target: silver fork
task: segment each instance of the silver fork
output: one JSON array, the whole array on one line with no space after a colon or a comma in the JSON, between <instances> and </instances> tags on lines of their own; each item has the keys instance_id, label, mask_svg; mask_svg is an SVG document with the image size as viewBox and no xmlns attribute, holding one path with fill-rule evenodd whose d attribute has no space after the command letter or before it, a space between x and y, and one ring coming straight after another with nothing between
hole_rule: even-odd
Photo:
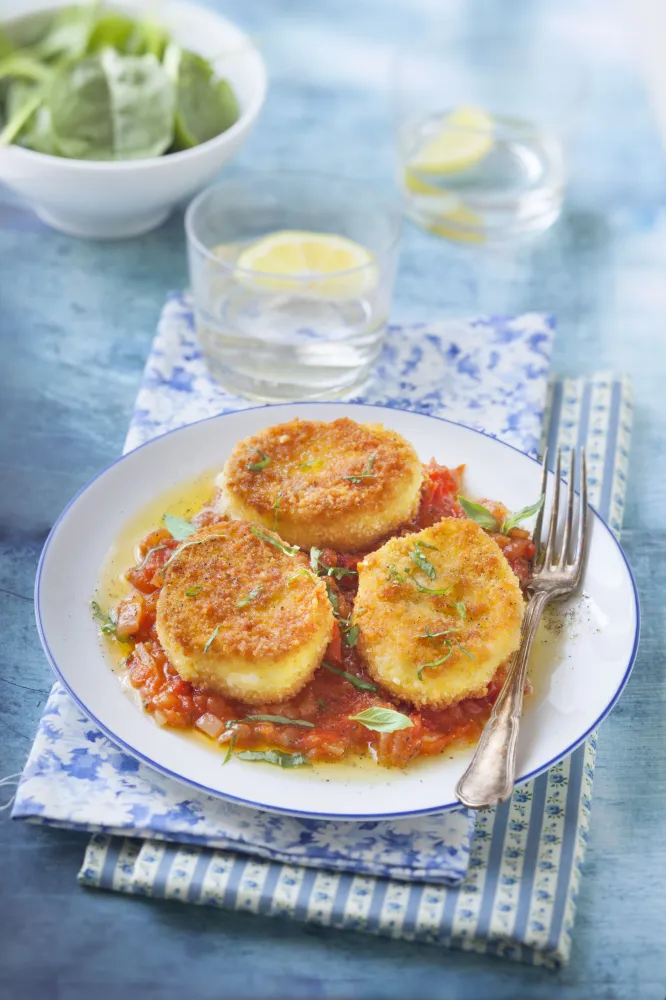
<instances>
[{"instance_id":1,"label":"silver fork","mask_svg":"<svg viewBox=\"0 0 666 1000\"><path fill-rule=\"evenodd\" d=\"M533 560L533 575L528 588L530 595L522 626L520 647L513 657L506 679L481 736L472 760L456 786L456 795L463 805L475 809L490 807L509 798L514 788L516 765L516 751L528 662L538 624L546 605L554 599L571 595L579 588L584 568L587 538L588 503L586 459L584 448L580 450L580 495L574 556L569 558L572 545L575 501L575 451L571 452L566 505L561 543L557 548L558 525L560 520L561 449L558 449L556 463L550 523L545 545L541 541L545 504L540 508L533 536L536 550ZM548 455L547 450L543 460L541 494L545 495L548 476Z\"/></svg>"}]
</instances>

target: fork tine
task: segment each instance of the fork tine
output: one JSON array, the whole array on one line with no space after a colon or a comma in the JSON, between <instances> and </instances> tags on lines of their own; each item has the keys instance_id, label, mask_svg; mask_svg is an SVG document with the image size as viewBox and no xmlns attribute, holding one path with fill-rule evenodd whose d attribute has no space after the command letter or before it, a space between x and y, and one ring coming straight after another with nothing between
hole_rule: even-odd
<instances>
[{"instance_id":1,"label":"fork tine","mask_svg":"<svg viewBox=\"0 0 666 1000\"><path fill-rule=\"evenodd\" d=\"M575 559L573 568L575 573L576 587L579 583L581 578L584 565L586 548L588 520L588 490L586 454L584 446L581 450L581 472L580 495L579 522L578 535Z\"/></svg>"},{"instance_id":2,"label":"fork tine","mask_svg":"<svg viewBox=\"0 0 666 1000\"><path fill-rule=\"evenodd\" d=\"M556 538L558 522L560 486L561 468L561 447L557 451L554 487L550 522L543 564L545 569L550 565L553 555Z\"/></svg>"},{"instance_id":3,"label":"fork tine","mask_svg":"<svg viewBox=\"0 0 666 1000\"><path fill-rule=\"evenodd\" d=\"M569 562L569 552L570 542L573 520L575 497L575 452L572 447L570 458L568 480L567 506L565 523L560 555L559 564L560 568L565 568Z\"/></svg>"},{"instance_id":4,"label":"fork tine","mask_svg":"<svg viewBox=\"0 0 666 1000\"><path fill-rule=\"evenodd\" d=\"M538 512L532 539L536 549L533 559L533 566L536 567L541 551L541 536L544 512L544 504ZM542 473L540 491L540 496L545 496L547 482L548 468L548 460L549 454L547 446L544 451L542 466Z\"/></svg>"}]
</instances>

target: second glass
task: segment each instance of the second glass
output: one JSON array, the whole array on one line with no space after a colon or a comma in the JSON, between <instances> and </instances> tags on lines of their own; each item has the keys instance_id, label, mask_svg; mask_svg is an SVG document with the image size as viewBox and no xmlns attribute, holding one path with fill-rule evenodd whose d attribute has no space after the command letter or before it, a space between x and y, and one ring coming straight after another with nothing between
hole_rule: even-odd
<instances>
[{"instance_id":1,"label":"second glass","mask_svg":"<svg viewBox=\"0 0 666 1000\"><path fill-rule=\"evenodd\" d=\"M433 43L423 51L403 51L397 60L395 78L400 180L410 217L437 235L458 241L485 243L515 239L547 229L560 214L565 182L565 141L582 96L581 77L573 55L553 45L540 46L532 37L472 34L444 44Z\"/></svg>"},{"instance_id":2,"label":"second glass","mask_svg":"<svg viewBox=\"0 0 666 1000\"><path fill-rule=\"evenodd\" d=\"M367 378L382 348L397 265L401 224L399 207L379 196L370 185L322 175L291 173L249 174L209 187L192 202L186 215L189 260L197 329L204 357L213 376L234 393L270 402L330 398L350 391Z\"/></svg>"}]
</instances>

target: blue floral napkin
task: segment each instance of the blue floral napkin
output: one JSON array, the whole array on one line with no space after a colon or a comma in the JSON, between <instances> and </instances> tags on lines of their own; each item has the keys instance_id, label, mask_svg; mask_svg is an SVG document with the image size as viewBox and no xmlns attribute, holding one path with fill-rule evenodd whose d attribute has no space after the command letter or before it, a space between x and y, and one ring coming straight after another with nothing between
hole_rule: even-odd
<instances>
[{"instance_id":1,"label":"blue floral napkin","mask_svg":"<svg viewBox=\"0 0 666 1000\"><path fill-rule=\"evenodd\" d=\"M156 840L170 840L200 848L216 848L265 859L248 864L325 869L324 880L336 870L354 873L354 877L382 876L406 881L451 884L464 878L469 862L473 817L467 810L396 822L328 823L274 816L204 795L159 774L120 751L84 717L58 683L51 693L18 790L12 816L37 822L150 840L153 859L166 858ZM385 352L374 376L357 399L446 416L483 429L527 451L536 452L541 434L553 329L550 320L537 314L513 318L504 317L390 328ZM254 405L228 394L209 378L199 353L189 298L175 294L167 302L146 368L126 446L127 451L158 434L201 418ZM477 842L491 822L488 814L477 821ZM109 859L101 867L108 873L116 870Z\"/></svg>"}]
</instances>

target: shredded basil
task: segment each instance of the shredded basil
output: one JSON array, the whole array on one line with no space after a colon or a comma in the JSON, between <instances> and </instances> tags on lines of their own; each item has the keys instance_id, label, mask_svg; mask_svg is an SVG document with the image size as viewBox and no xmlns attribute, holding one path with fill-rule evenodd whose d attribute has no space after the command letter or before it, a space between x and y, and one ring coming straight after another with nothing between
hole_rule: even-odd
<instances>
[{"instance_id":1,"label":"shredded basil","mask_svg":"<svg viewBox=\"0 0 666 1000\"><path fill-rule=\"evenodd\" d=\"M299 753L287 753L280 750L270 750L260 751L248 750L239 752L235 755L237 759L252 761L261 761L276 765L282 768L291 768L301 766L309 766L310 762L306 755Z\"/></svg>"},{"instance_id":2,"label":"shredded basil","mask_svg":"<svg viewBox=\"0 0 666 1000\"><path fill-rule=\"evenodd\" d=\"M203 648L203 654L207 653L210 647L214 640L217 636L222 625L218 623L206 642Z\"/></svg>"},{"instance_id":3,"label":"shredded basil","mask_svg":"<svg viewBox=\"0 0 666 1000\"><path fill-rule=\"evenodd\" d=\"M376 457L374 454L369 457L365 467L360 474L345 476L342 477L343 480L347 480L353 483L359 483L368 478L374 478L372 471Z\"/></svg>"},{"instance_id":4,"label":"shredded basil","mask_svg":"<svg viewBox=\"0 0 666 1000\"><path fill-rule=\"evenodd\" d=\"M277 495L275 502L273 505L274 516L273 529L275 531L277 530L280 500L282 496L281 490Z\"/></svg>"},{"instance_id":5,"label":"shredded basil","mask_svg":"<svg viewBox=\"0 0 666 1000\"><path fill-rule=\"evenodd\" d=\"M259 456L259 461L247 464L246 468L251 471L260 471L267 467L271 460L269 456L264 453L261 449L255 447L251 449Z\"/></svg>"},{"instance_id":6,"label":"shredded basil","mask_svg":"<svg viewBox=\"0 0 666 1000\"><path fill-rule=\"evenodd\" d=\"M354 675L330 664L326 661L322 661L322 667L335 674L342 677L349 682L359 690L377 691L377 686Z\"/></svg>"},{"instance_id":7,"label":"shredded basil","mask_svg":"<svg viewBox=\"0 0 666 1000\"><path fill-rule=\"evenodd\" d=\"M399 572L394 565L389 565L386 572L387 580L391 582L398 583L406 583L404 575Z\"/></svg>"},{"instance_id":8,"label":"shredded basil","mask_svg":"<svg viewBox=\"0 0 666 1000\"><path fill-rule=\"evenodd\" d=\"M414 548L409 554L411 559L420 570L424 573L432 580L434 580L436 576L436 570L434 565L428 560L423 551L420 543L416 542Z\"/></svg>"},{"instance_id":9,"label":"shredded basil","mask_svg":"<svg viewBox=\"0 0 666 1000\"><path fill-rule=\"evenodd\" d=\"M252 714L245 717L244 721L252 721L267 722L309 728L314 728L314 723L300 719L292 719L286 716L266 714Z\"/></svg>"},{"instance_id":10,"label":"shredded basil","mask_svg":"<svg viewBox=\"0 0 666 1000\"><path fill-rule=\"evenodd\" d=\"M331 579L326 578L325 583L328 597L336 617L339 615L339 599L337 594L334 590L330 580Z\"/></svg>"},{"instance_id":11,"label":"shredded basil","mask_svg":"<svg viewBox=\"0 0 666 1000\"><path fill-rule=\"evenodd\" d=\"M185 593L185 596L189 598L197 596L199 593L203 592L204 587L198 586L189 588Z\"/></svg>"},{"instance_id":12,"label":"shredded basil","mask_svg":"<svg viewBox=\"0 0 666 1000\"><path fill-rule=\"evenodd\" d=\"M235 603L235 608L243 608L257 598L263 589L263 585L259 584L254 588L244 597L239 600Z\"/></svg>"},{"instance_id":13,"label":"shredded basil","mask_svg":"<svg viewBox=\"0 0 666 1000\"><path fill-rule=\"evenodd\" d=\"M358 625L353 625L342 633L342 639L344 644L349 647L355 647L357 643L360 630Z\"/></svg>"},{"instance_id":14,"label":"shredded basil","mask_svg":"<svg viewBox=\"0 0 666 1000\"><path fill-rule=\"evenodd\" d=\"M146 553L143 559L140 564L136 568L136 570L139 571L143 569L147 563L150 557L154 552L166 549L168 547L164 544L160 544L149 549Z\"/></svg>"},{"instance_id":15,"label":"shredded basil","mask_svg":"<svg viewBox=\"0 0 666 1000\"><path fill-rule=\"evenodd\" d=\"M222 762L223 765L227 763L231 758L233 756L235 747L237 740L237 733L234 733L230 739L226 755Z\"/></svg>"},{"instance_id":16,"label":"shredded basil","mask_svg":"<svg viewBox=\"0 0 666 1000\"><path fill-rule=\"evenodd\" d=\"M429 588L419 583L417 580L413 579L412 581L419 592L434 596L445 596L449 594L452 589L452 584L442 589L435 589Z\"/></svg>"},{"instance_id":17,"label":"shredded basil","mask_svg":"<svg viewBox=\"0 0 666 1000\"><path fill-rule=\"evenodd\" d=\"M300 550L297 545L291 546L276 539L265 533L255 526L251 526L251 531L261 540L273 546L288 556L295 556Z\"/></svg>"},{"instance_id":18,"label":"shredded basil","mask_svg":"<svg viewBox=\"0 0 666 1000\"><path fill-rule=\"evenodd\" d=\"M453 646L449 644L449 647L443 656L435 660L425 663L418 669L417 674L419 680L423 681L422 672L427 668L432 667L436 667L447 661L453 653Z\"/></svg>"}]
</instances>

